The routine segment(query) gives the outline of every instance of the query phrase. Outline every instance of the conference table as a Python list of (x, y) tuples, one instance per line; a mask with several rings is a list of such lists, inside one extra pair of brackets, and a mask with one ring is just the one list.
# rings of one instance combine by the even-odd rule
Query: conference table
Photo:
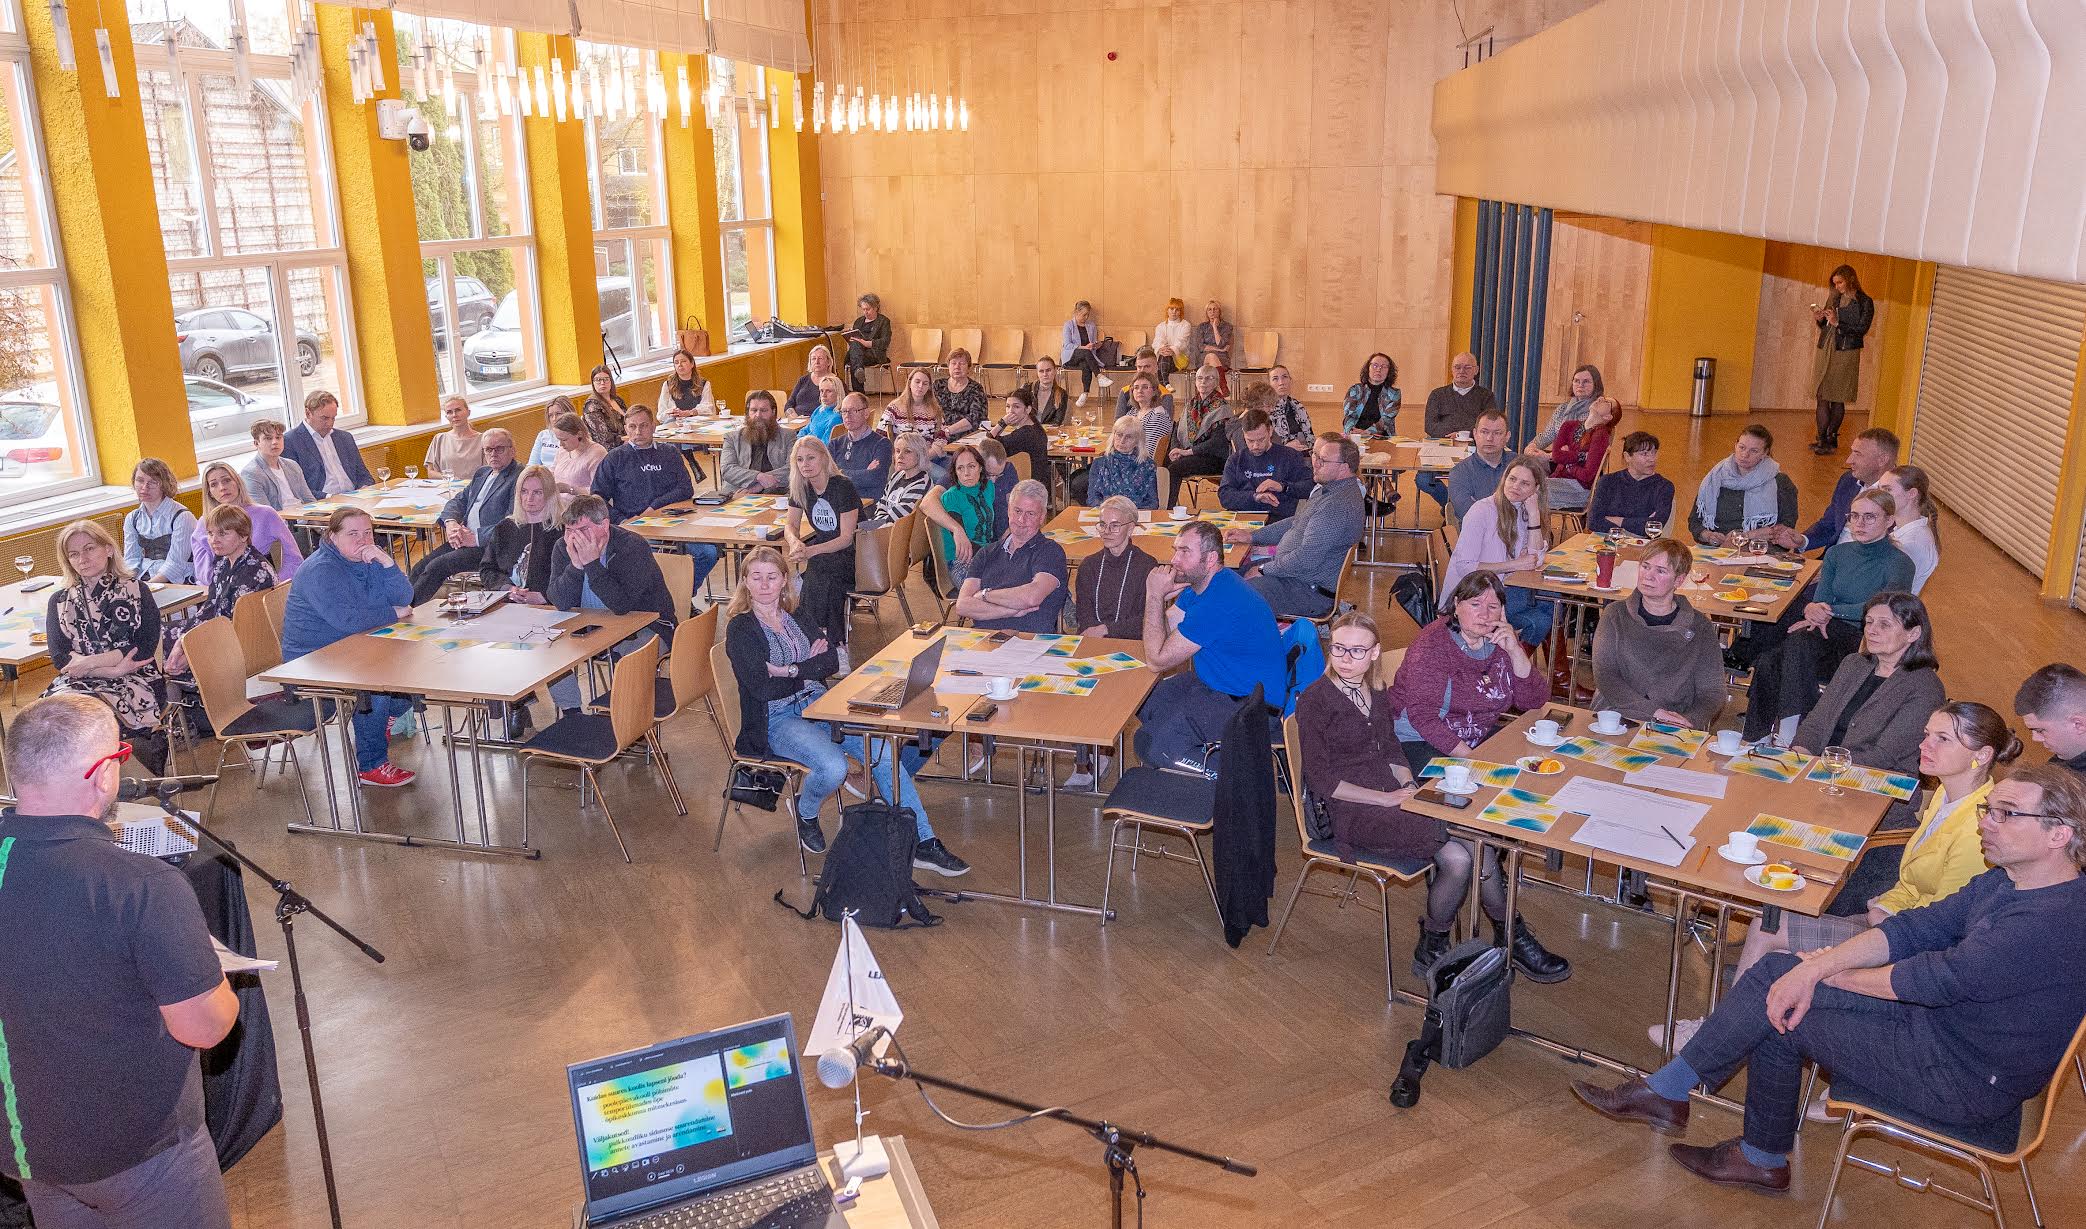
[[(686, 453), (720, 458), (723, 444), (746, 423), (743, 417), (726, 414), (711, 416), (665, 419), (658, 422), (655, 433), (655, 441), (674, 445)], [(809, 421), (807, 416), (785, 415), (777, 419), (780, 428), (799, 432)], [(721, 460), (718, 468), (709, 472), (709, 479), (715, 487), (722, 489)]]
[[(62, 577), (38, 574), (0, 587), (0, 676), (8, 683), (12, 702), (21, 671), (46, 663), (49, 656), (44, 624), (50, 597), (64, 585)], [(203, 586), (154, 581), (147, 584), (163, 618), (197, 605), (207, 593)]]
[[(1707, 912), (1712, 920), (1706, 1009), (1713, 1010), (1719, 997), (1725, 931), (1733, 916), (1759, 916), (1768, 932), (1778, 931), (1783, 910), (1815, 917), (1824, 911), (1894, 798), (1915, 793), (1918, 780), (1856, 767), (1836, 776), (1810, 756), (1717, 753), (1707, 732), (1629, 723), (1617, 734), (1594, 733), (1592, 712), (1555, 704), (1512, 721), (1474, 749), (1476, 791), (1463, 809), (1416, 797), (1406, 809), (1435, 818), (1503, 856), (1509, 917), (1516, 913), (1522, 856), (1577, 856), (1586, 860), (1587, 889), (1565, 888), (1590, 899), (1595, 861), (1638, 873), (1675, 897), (1664, 1008), (1666, 1042), (1661, 1057), (1671, 1057), (1683, 951), (1697, 914)], [(1802, 885), (1790, 891), (1764, 886), (1719, 852), (1733, 832), (1751, 829), (1768, 859), (1799, 871)], [(1647, 1070), (1594, 1049), (1516, 1028), (1516, 1035), (1567, 1057), (1637, 1076)], [(1560, 746), (1540, 745), (1530, 737), (1534, 722), (1550, 713), (1570, 714)], [(1556, 773), (1514, 770), (1530, 756), (1556, 761)], [(1474, 929), (1479, 902), (1475, 875), (1469, 904)], [(1689, 803), (1703, 808), (1700, 817), (1688, 820)], [(1569, 788), (1564, 807), (1549, 802)], [(1626, 774), (1646, 770), (1652, 775), (1626, 781)], [(1672, 769), (1702, 777), (1673, 777)]]
[[(956, 898), (987, 900), (1052, 911), (1108, 916), (1098, 907), (1064, 900), (1058, 894), (1056, 864), (1058, 787), (1051, 757), (1081, 749), (1112, 749), (1121, 764), (1120, 736), (1155, 684), (1157, 675), (1135, 655), (1142, 651), (1141, 642), (1071, 635), (1015, 634), (1007, 640), (1004, 668), (1018, 688), (1013, 699), (995, 700), (983, 695), (992, 668), (992, 631), (943, 627), (929, 637), (908, 630), (810, 704), (803, 715), (887, 743), (886, 753), (895, 765), (905, 740), (919, 732), (935, 735), (961, 733), (988, 736), (1017, 750), (1018, 770), (1012, 785), (1017, 797), (1018, 863), (1016, 892), (1006, 894), (963, 889)], [(852, 708), (850, 701), (904, 675), (913, 658), (928, 647), (934, 636), (947, 641), (934, 685), (903, 706), (887, 713)], [(1045, 786), (1043, 895), (1032, 894), (1028, 866), (1029, 805), (1025, 786), (1032, 756), (1042, 760)], [(990, 707), (989, 718), (972, 720)], [(957, 674), (976, 667), (978, 674)]]
[[(1191, 516), (1175, 516), (1170, 510), (1140, 511), (1140, 529), (1132, 535), (1132, 543), (1163, 566), (1171, 557), (1174, 540), (1188, 523), (1197, 520), (1207, 521), (1222, 530), (1234, 528), (1258, 529), (1266, 522), (1265, 514), (1214, 510)], [(1047, 522), (1043, 533), (1065, 550), (1069, 570), (1076, 570), (1080, 563), (1104, 548), (1097, 532), (1099, 509), (1071, 505)], [(1243, 564), (1252, 549), (1246, 543), (1226, 544), (1225, 565), (1236, 568)]]
[(344, 507), (355, 507), (369, 513), (380, 539), (396, 542), (404, 548), (407, 561), (411, 561), (415, 544), (431, 547), (439, 530), (441, 511), (451, 498), (468, 485), (466, 481), (441, 478), (395, 479), (285, 507), (281, 514), (289, 523), (314, 528), (323, 526), (334, 511)]
[[(648, 625), (658, 616), (647, 610), (621, 615), (598, 609), (569, 612), (505, 602), (474, 618), (455, 617), (437, 600), (414, 608), (398, 622), (348, 637), (262, 672), (260, 680), (308, 696), (317, 707), (319, 743), (330, 823), (289, 823), (289, 831), (418, 847), (431, 846), (536, 859), (542, 854), (538, 848), (494, 844), (490, 836), (484, 784), (484, 752), (505, 743), (480, 734), (493, 703), (517, 703)], [(355, 772), (350, 718), (361, 697), (383, 693), (413, 695), (442, 710), (451, 800), (456, 824), (454, 839), (384, 831), (367, 826)], [(457, 744), (460, 727), (468, 750), (477, 814), (475, 837), (466, 827)], [(336, 792), (327, 724), (332, 724), (349, 783), (350, 816), (344, 824)], [(599, 629), (582, 636), (571, 633), (590, 623)]]
[(659, 547), (706, 543), (722, 551), (728, 581), (734, 580), (741, 558), (760, 545), (781, 546), (788, 507), (787, 494), (762, 495), (743, 493), (717, 506), (699, 503), (646, 513), (623, 521), (621, 525)]
[(1398, 525), (1394, 501), (1399, 500), (1399, 476), (1405, 472), (1444, 474), (1473, 452), (1473, 445), (1456, 439), (1416, 439), (1400, 436), (1373, 436), (1353, 432), (1349, 437), (1361, 450), (1361, 478), (1374, 507), (1384, 507), (1383, 513), (1369, 515), (1366, 539), (1369, 547), (1366, 565), (1410, 569), (1418, 564), (1381, 558), (1380, 541), (1385, 534), (1424, 538), (1431, 532), (1420, 527), (1417, 488), (1411, 501), (1410, 525)]

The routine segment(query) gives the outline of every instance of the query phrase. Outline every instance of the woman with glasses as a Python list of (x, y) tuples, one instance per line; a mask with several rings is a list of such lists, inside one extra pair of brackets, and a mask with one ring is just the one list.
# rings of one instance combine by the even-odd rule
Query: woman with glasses
[[(1085, 636), (1135, 640), (1141, 637), (1146, 583), (1157, 562), (1132, 541), (1140, 522), (1138, 505), (1118, 493), (1101, 500), (1094, 532), (1103, 547), (1080, 562), (1074, 574), (1073, 624)], [(1083, 747), (1077, 753), (1074, 769), (1064, 784), (1071, 789), (1089, 789), (1095, 786), (1097, 773), (1092, 749)], [(1098, 772), (1104, 776), (1109, 769), (1109, 756), (1102, 755)]]
[[(1834, 946), (1896, 913), (1932, 904), (1952, 894), (1988, 868), (1982, 852), (1979, 829), (1996, 768), (2016, 760), (2024, 748), (2000, 714), (1979, 702), (1947, 702), (1924, 717), (1917, 752), (1918, 772), (1936, 782), (1903, 849), (1894, 881), (1887, 891), (1868, 899), (1862, 915), (1806, 917), (1789, 911), (1777, 933), (1765, 933), (1756, 919), (1749, 927), (1736, 975), (1742, 975), (1768, 953), (1779, 951), (1802, 953)], [(1702, 1023), (1699, 1019), (1676, 1022), (1675, 1050), (1685, 1045)], [(1867, 856), (1849, 877), (1843, 895), (1856, 886), (1856, 877), (1878, 859)], [(1654, 1043), (1661, 1041), (1662, 1025), (1647, 1030)]]
[(624, 441), (623, 419), (629, 407), (617, 392), (612, 372), (605, 366), (596, 366), (591, 373), (589, 393), (580, 413), (590, 436), (606, 450), (613, 449)]
[(64, 582), (48, 599), (45, 620), (48, 654), (54, 677), (43, 695), (73, 692), (94, 696), (114, 710), (121, 738), (131, 744), (137, 761), (153, 776), (164, 772), (167, 748), (165, 734), (159, 730), (163, 701), (157, 660), (161, 633), (160, 609), (146, 583), (125, 566), (116, 539), (99, 523), (85, 519), (72, 522), (57, 532), (55, 546)]

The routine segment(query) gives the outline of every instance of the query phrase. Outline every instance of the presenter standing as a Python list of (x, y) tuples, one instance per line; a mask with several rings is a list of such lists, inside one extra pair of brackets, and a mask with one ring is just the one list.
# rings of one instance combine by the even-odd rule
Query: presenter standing
[(219, 968), (197, 899), (179, 872), (161, 861), (120, 848), (103, 821), (116, 801), (121, 764), (130, 754), (108, 706), (93, 697), (67, 693), (40, 699), (23, 710), (9, 728), (11, 778), (19, 804), (0, 815), (0, 966), (0, 1171), (21, 1181), (40, 1229), (229, 1229), (230, 1216), (214, 1145), (206, 1130), (198, 1050), (218, 1044), (237, 1021), (238, 1001)]
[(1810, 305), (1818, 331), (1816, 436), (1811, 449), (1817, 455), (1836, 453), (1847, 404), (1857, 398), (1860, 363), (1866, 335), (1875, 320), (1874, 302), (1863, 290), (1854, 268), (1844, 264), (1831, 271), (1829, 292), (1822, 303)]

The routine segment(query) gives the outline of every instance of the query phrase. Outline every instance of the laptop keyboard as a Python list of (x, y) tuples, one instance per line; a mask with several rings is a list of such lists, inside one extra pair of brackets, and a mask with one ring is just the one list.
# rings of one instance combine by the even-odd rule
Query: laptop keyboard
[(908, 680), (900, 678), (885, 682), (874, 691), (862, 694), (856, 702), (867, 706), (888, 707), (897, 707), (904, 698)]
[(796, 1226), (823, 1226), (834, 1205), (830, 1189), (818, 1169), (808, 1167), (756, 1183), (736, 1187), (701, 1200), (665, 1209), (632, 1221), (618, 1223), (614, 1229), (791, 1229)]

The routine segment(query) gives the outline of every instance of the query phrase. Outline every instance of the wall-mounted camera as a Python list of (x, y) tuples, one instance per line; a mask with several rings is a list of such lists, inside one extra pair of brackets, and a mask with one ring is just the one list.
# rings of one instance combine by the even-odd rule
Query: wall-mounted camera
[(431, 126), (418, 110), (401, 100), (383, 99), (378, 101), (378, 135), (384, 140), (405, 140), (413, 151), (426, 151), (431, 145)]

